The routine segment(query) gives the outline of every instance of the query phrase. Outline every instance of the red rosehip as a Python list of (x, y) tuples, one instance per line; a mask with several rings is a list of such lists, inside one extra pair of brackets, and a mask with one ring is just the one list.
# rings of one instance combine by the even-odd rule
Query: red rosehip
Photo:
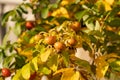
[(68, 38), (68, 43), (72, 46), (76, 44), (77, 41), (75, 40), (77, 39), (71, 38), (69, 40)]
[(29, 28), (29, 30), (33, 28), (34, 26), (34, 25), (33, 21), (27, 21), (25, 25), (28, 30)]
[(71, 28), (75, 31), (79, 31), (81, 26), (80, 27), (80, 23), (76, 21), (71, 24)]
[(3, 68), (2, 71), (2, 76), (5, 77), (9, 77), (11, 74), (10, 70), (7, 68)]
[(48, 45), (53, 45), (56, 41), (56, 36), (49, 36), (45, 38), (45, 43), (50, 44)]
[(55, 49), (59, 51), (64, 49), (65, 47), (64, 43), (60, 42), (56, 42), (54, 45)]

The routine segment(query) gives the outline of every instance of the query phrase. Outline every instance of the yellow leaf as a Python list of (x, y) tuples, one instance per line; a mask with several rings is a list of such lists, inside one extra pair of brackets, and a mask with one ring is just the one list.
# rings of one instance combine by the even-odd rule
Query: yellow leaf
[(116, 61), (116, 64), (120, 66), (120, 61)]
[(79, 70), (78, 72), (77, 70), (71, 78), (71, 80), (79, 80), (80, 76)]
[(99, 56), (96, 60), (95, 58), (96, 71), (96, 76), (99, 78), (105, 77), (104, 76), (106, 73), (109, 67), (109, 65), (107, 61), (105, 60), (109, 57), (106, 57), (109, 55), (102, 55), (104, 56)]
[(32, 63), (36, 71), (38, 70), (37, 59), (37, 57), (36, 57), (32, 59)]
[(109, 65), (105, 65), (107, 66), (101, 66), (96, 68), (96, 74), (98, 78), (100, 78), (104, 77), (104, 76), (106, 73), (109, 67)]
[(67, 1), (61, 1), (60, 5), (61, 4), (63, 6), (68, 5), (70, 3)]
[(52, 49), (46, 49), (46, 51), (45, 52), (40, 54), (40, 57), (42, 62), (46, 62), (49, 56), (52, 52)]
[(62, 72), (70, 70), (70, 71), (75, 69), (73, 68), (63, 68), (61, 69), (56, 71), (53, 75), (55, 75)]
[(67, 10), (65, 9), (67, 8), (61, 7), (59, 9), (55, 10), (52, 14), (52, 16), (60, 17), (64, 17), (69, 18), (69, 15)]
[(73, 2), (75, 2), (75, 0), (62, 0), (60, 4), (63, 6), (67, 5)]
[(22, 76), (24, 79), (28, 80), (30, 77), (30, 66), (31, 65), (27, 64), (23, 66), (21, 70)]
[(70, 68), (68, 69), (67, 70), (63, 72), (61, 79), (62, 80), (71, 80), (71, 79), (75, 72), (73, 69)]
[(103, 5), (104, 4), (106, 12), (107, 11), (108, 11), (112, 9), (110, 4), (105, 1), (102, 1)]
[[(20, 80), (21, 74), (21, 70), (17, 70), (15, 75), (13, 76), (12, 80)], [(0, 80), (1, 80), (1, 79), (0, 78)]]
[(19, 53), (19, 54), (27, 57), (28, 56), (32, 56), (32, 50), (24, 50)]
[(104, 0), (111, 5), (114, 3), (114, 0)]

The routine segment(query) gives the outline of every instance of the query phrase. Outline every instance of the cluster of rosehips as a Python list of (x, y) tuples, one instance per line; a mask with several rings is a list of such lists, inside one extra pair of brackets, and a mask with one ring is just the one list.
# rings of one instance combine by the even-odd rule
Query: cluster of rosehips
[[(56, 34), (56, 36), (50, 36), (45, 37), (45, 40), (44, 40), (46, 44), (51, 45), (55, 46), (54, 47), (57, 51), (61, 51), (61, 50), (65, 49), (66, 45), (65, 46), (64, 42), (58, 41), (56, 39), (57, 34), (58, 36), (59, 34), (60, 33)], [(80, 30), (80, 23), (78, 22), (73, 22), (71, 26), (70, 27), (76, 32)], [(74, 46), (77, 42), (77, 41), (74, 37), (70, 37), (72, 38), (67, 39), (67, 42), (70, 46)]]
[[(44, 38), (44, 42), (49, 45), (55, 46), (54, 47), (57, 51), (60, 51), (66, 48), (65, 47), (67, 46), (65, 45), (64, 41), (59, 41), (59, 40), (57, 40), (59, 34), (61, 34), (61, 32), (57, 32), (57, 31), (52, 31), (52, 33), (47, 33), (48, 34), (47, 36), (44, 36), (45, 38)], [(73, 29), (73, 31), (78, 32), (80, 30), (80, 23), (76, 21), (72, 22), (72, 24), (70, 26), (71, 29)], [(68, 36), (71, 38), (67, 39), (67, 42), (70, 46), (74, 46), (77, 43), (77, 41), (73, 35), (73, 37)], [(34, 42), (38, 42), (40, 39), (43, 39), (43, 35), (40, 34), (38, 34), (34, 36)], [(52, 34), (54, 34), (53, 36)], [(48, 36), (48, 35), (50, 35)], [(55, 33), (54, 33), (55, 32)]]
[[(62, 42), (56, 40), (56, 36), (49, 36), (45, 38), (45, 43), (49, 45), (53, 45), (56, 50), (59, 51), (64, 49), (65, 48), (65, 44)], [(67, 40), (67, 43), (72, 46), (74, 46), (76, 43), (76, 39), (75, 38), (71, 38)]]

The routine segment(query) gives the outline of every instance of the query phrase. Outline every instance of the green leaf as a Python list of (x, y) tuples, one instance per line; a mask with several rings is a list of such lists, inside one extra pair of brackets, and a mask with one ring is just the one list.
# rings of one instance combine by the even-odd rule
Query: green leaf
[(120, 10), (119, 6), (115, 6), (111, 11), (110, 16), (111, 17), (116, 15)]
[(110, 66), (112, 69), (113, 70), (120, 72), (120, 60), (117, 60), (112, 62), (111, 61)]
[(115, 18), (109, 22), (108, 25), (110, 25), (112, 27), (120, 27), (120, 18)]
[(9, 68), (11, 63), (13, 60), (15, 56), (15, 54), (13, 54), (9, 56), (4, 59), (3, 63), (3, 67)]
[(80, 11), (75, 14), (75, 18), (79, 20), (80, 21), (84, 15), (87, 15), (85, 14), (89, 11), (85, 10), (84, 11)]
[(7, 44), (8, 39), (11, 29), (10, 27), (9, 30), (5, 35), (3, 39), (2, 47), (3, 46), (4, 48)]
[(15, 14), (15, 12), (16, 11), (12, 10), (7, 12), (2, 16), (2, 23), (1, 21), (2, 26), (5, 26), (6, 22), (7, 22), (9, 17)]
[(58, 4), (56, 3), (52, 4), (48, 4), (50, 5), (47, 7), (52, 8), (57, 8), (58, 6)]
[(21, 29), (21, 22), (16, 22), (15, 27), (13, 29), (14, 33), (18, 36), (20, 35), (22, 30)]
[(63, 51), (62, 54), (63, 59), (66, 66), (67, 68), (69, 65), (69, 53), (65, 51)]
[(30, 3), (24, 3), (23, 5), (27, 8), (28, 7), (32, 9), (33, 9), (33, 5)]
[(56, 71), (58, 67), (58, 55), (57, 54), (52, 56), (51, 57), (47, 63), (47, 64), (51, 70)]
[(18, 69), (22, 67), (24, 64), (25, 66), (25, 57), (18, 55), (16, 55), (15, 58), (15, 68)]
[(120, 76), (119, 76), (116, 74), (111, 72), (110, 75), (110, 76), (109, 80), (120, 80)]
[(103, 36), (101, 32), (98, 30), (92, 30), (92, 32), (91, 30), (89, 34), (99, 37), (99, 38)]
[(30, 78), (30, 64), (29, 63), (25, 65), (24, 65), (21, 70), (22, 77), (27, 80)]
[(16, 9), (16, 12), (21, 18), (22, 14), (22, 13), (20, 9), (18, 9), (20, 8)]
[(90, 72), (91, 72), (91, 68), (89, 62), (84, 60), (78, 59), (76, 59), (75, 64), (76, 64), (81, 67), (86, 69)]
[(93, 35), (89, 35), (89, 39), (90, 38), (92, 43), (97, 43), (97, 40)]
[(4, 56), (4, 54), (1, 50), (0, 55), (0, 65), (2, 63)]
[(45, 28), (39, 25), (36, 25), (35, 31), (38, 32), (42, 31), (46, 31)]
[(115, 32), (109, 31), (105, 31), (106, 37), (106, 39), (109, 39), (109, 41), (120, 41), (120, 35), (116, 34)]
[(84, 49), (90, 51), (88, 52), (92, 52), (92, 50), (89, 45), (85, 42), (84, 43), (83, 41), (82, 46)]
[(43, 8), (41, 12), (42, 19), (43, 18), (47, 18), (49, 10), (49, 8)]
[(19, 7), (23, 13), (27, 14), (28, 12), (25, 7), (21, 6), (19, 6)]

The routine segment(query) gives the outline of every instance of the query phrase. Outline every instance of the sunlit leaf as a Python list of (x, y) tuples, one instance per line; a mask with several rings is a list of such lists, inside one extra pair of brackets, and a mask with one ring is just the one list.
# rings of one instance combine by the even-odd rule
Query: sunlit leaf
[(38, 63), (37, 57), (34, 57), (31, 62), (33, 65), (35, 70), (37, 71), (38, 70), (38, 66), (37, 61)]
[[(61, 80), (72, 80), (73, 78), (72, 78), (75, 73), (76, 72), (72, 69), (70, 68), (66, 70), (65, 70), (62, 75)], [(69, 75), (69, 76), (68, 77), (68, 75)], [(75, 80), (76, 79), (74, 79), (74, 80)]]
[(104, 4), (106, 12), (107, 11), (112, 10), (111, 5), (105, 1), (102, 1), (103, 5)]
[(76, 71), (72, 77), (71, 76), (71, 80), (79, 80), (80, 79), (80, 75), (79, 71)]
[(69, 4), (75, 2), (75, 0), (62, 0), (61, 3), (62, 6), (68, 5)]
[(49, 56), (52, 52), (52, 51), (51, 47), (50, 49), (46, 49), (45, 52), (41, 53), (40, 56), (42, 62), (46, 62)]
[(104, 0), (111, 5), (114, 3), (114, 0)]
[(97, 77), (101, 78), (104, 77), (109, 67), (110, 66), (106, 63), (107, 64), (102, 63), (98, 63), (102, 65), (97, 66), (96, 71), (96, 73)]
[(21, 78), (21, 70), (17, 70), (16, 75), (12, 77), (14, 78), (11, 80), (21, 80), (22, 76)]
[(52, 16), (58, 17), (62, 17), (69, 18), (69, 15), (67, 10), (65, 9), (67, 8), (61, 7), (59, 9), (55, 10), (52, 14)]
[(24, 65), (21, 70), (21, 73), (23, 78), (28, 80), (30, 77), (30, 64), (29, 63), (25, 65)]

